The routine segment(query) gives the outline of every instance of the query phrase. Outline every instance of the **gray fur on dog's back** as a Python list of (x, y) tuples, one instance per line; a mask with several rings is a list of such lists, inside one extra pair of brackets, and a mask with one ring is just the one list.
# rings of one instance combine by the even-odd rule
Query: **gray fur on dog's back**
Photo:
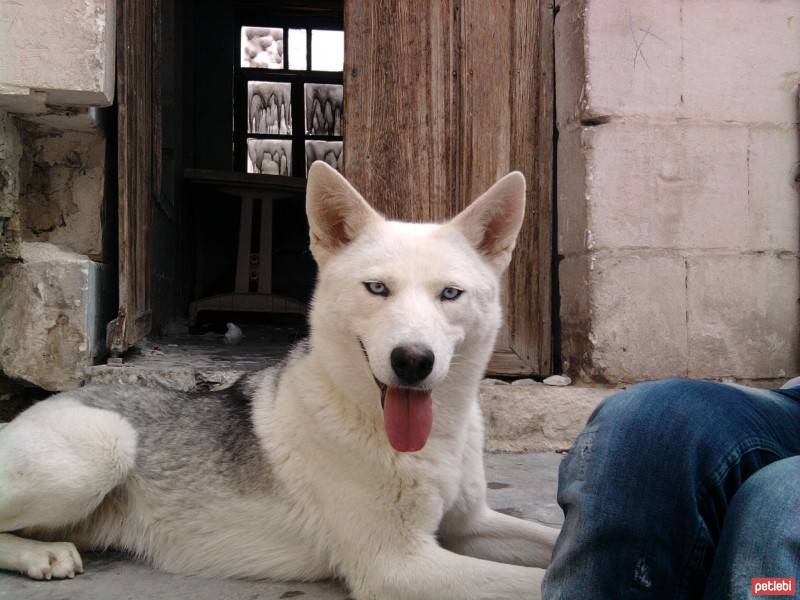
[(67, 393), (83, 405), (119, 413), (137, 432), (135, 475), (153, 483), (166, 479), (184, 487), (201, 486), (207, 490), (212, 478), (234, 484), (241, 492), (252, 486), (262, 491), (269, 480), (269, 465), (256, 436), (252, 418), (252, 392), (254, 378), (274, 376), (272, 370), (241, 379), (229, 388), (215, 392), (183, 393), (165, 389), (125, 385), (92, 385)]

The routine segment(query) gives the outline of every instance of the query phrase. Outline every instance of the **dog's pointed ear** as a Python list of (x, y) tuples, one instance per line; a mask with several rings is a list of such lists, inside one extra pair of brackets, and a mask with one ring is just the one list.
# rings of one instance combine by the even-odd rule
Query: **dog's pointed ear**
[(482, 255), (499, 271), (503, 271), (508, 265), (524, 218), (525, 210), (526, 182), (521, 172), (515, 171), (504, 176), (452, 220), (450, 226), (456, 227), (478, 251)]
[(310, 232), (310, 249), (319, 266), (333, 253), (356, 238), (363, 229), (370, 224), (381, 221), (382, 217), (369, 205), (352, 185), (337, 171), (323, 161), (315, 161), (309, 169), (306, 196), (306, 210)]

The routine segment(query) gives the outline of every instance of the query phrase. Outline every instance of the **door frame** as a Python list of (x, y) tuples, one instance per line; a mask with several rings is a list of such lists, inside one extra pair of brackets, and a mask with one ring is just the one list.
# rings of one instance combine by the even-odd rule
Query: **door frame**
[(160, 76), (161, 21), (160, 0), (117, 0), (117, 32), (116, 79), (119, 259), (119, 307), (117, 317), (108, 324), (107, 341), (113, 360), (149, 333), (152, 325), (151, 285), (151, 255), (150, 238), (152, 209), (161, 189), (161, 109)]

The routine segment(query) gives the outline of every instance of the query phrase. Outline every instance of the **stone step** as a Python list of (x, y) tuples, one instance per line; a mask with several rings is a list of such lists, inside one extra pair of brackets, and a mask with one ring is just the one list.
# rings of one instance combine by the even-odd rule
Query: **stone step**
[(601, 386), (551, 386), (538, 383), (527, 385), (491, 385), (483, 383), (480, 388), (481, 403), (486, 425), (486, 450), (494, 452), (525, 452), (562, 451), (570, 448), (593, 411), (602, 400), (621, 389)]

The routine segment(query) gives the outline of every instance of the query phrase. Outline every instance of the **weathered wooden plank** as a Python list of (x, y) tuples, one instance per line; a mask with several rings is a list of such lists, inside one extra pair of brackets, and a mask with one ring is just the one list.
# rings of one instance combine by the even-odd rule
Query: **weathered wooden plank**
[[(457, 113), (460, 117), (458, 129), (457, 161), (458, 165), (456, 187), (460, 210), (510, 170), (510, 156), (511, 116), (510, 112), (511, 72), (509, 58), (511, 47), (510, 0), (493, 0), (489, 2), (463, 1), (455, 22), (459, 30), (459, 72), (457, 96), (458, 102)], [(506, 322), (499, 333), (496, 347), (499, 352), (511, 353), (510, 330)], [(493, 360), (493, 365), (506, 365), (508, 361)]]
[(510, 110), (511, 75), (510, 64), (511, 0), (493, 0), (481, 2), (470, 0), (462, 2), (456, 24), (459, 28), (460, 72), (457, 96), (459, 103), (457, 112), (460, 116), (459, 128), (453, 133), (458, 141), (457, 167), (459, 210), (487, 189), (499, 178), (509, 172), (510, 160), (511, 117)]
[(529, 185), (526, 219), (507, 281), (507, 327), (501, 333), (492, 371), (510, 374), (551, 372), (551, 329), (552, 123), (552, 9), (545, 0), (405, 0), (389, 1), (347, 0), (345, 10), (345, 174), (385, 215), (406, 220), (443, 220), (453, 215), (509, 170), (517, 169), (525, 173)]
[(540, 0), (514, 0), (512, 5), (510, 66), (512, 74), (510, 81), (511, 119), (510, 168), (523, 171), (528, 181), (526, 218), (509, 271), (507, 318), (511, 338), (510, 347), (522, 360), (532, 365), (537, 372), (545, 374), (552, 372), (552, 216), (554, 82), (553, 75), (553, 12), (548, 2)]
[(450, 1), (434, 2), (427, 0), (350, 0), (345, 4), (345, 119), (344, 123), (345, 157), (344, 172), (357, 188), (388, 217), (406, 220), (442, 220), (453, 213), (452, 183), (455, 164), (452, 130), (452, 86), (451, 55), (452, 33), (449, 16), (452, 6)]

